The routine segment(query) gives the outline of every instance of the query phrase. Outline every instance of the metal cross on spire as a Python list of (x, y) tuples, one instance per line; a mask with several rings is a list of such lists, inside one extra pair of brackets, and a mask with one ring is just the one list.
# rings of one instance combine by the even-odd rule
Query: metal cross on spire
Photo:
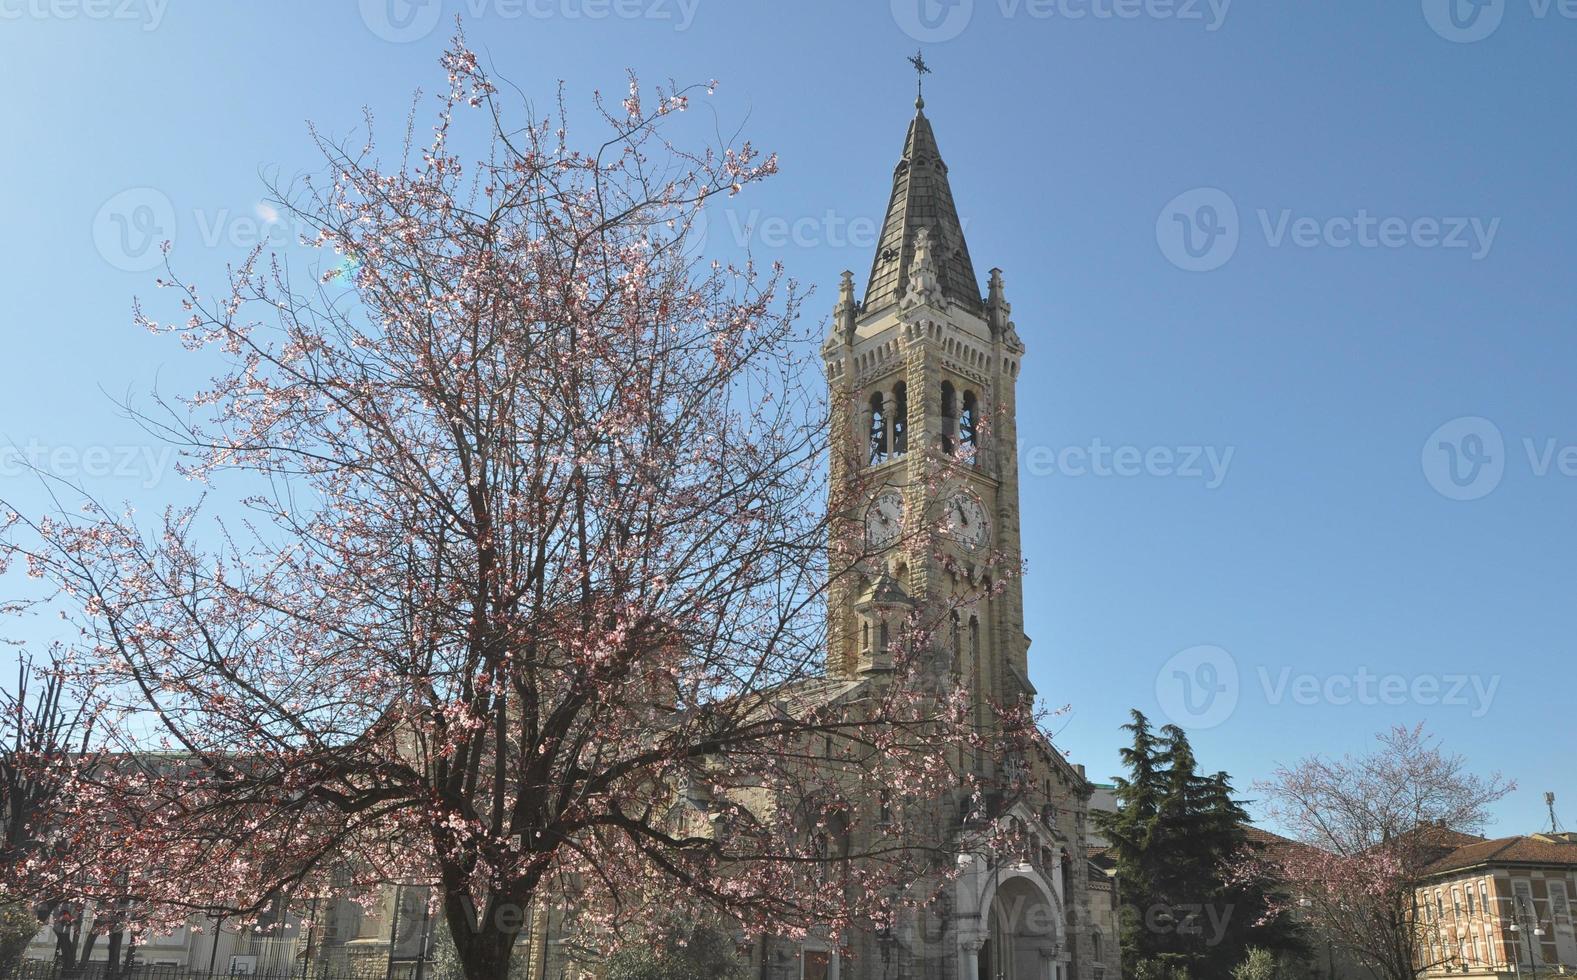
[(923, 96), (923, 76), (932, 72), (931, 68), (924, 62), (922, 50), (917, 50), (916, 54), (908, 59), (910, 63), (914, 68), (917, 74), (917, 90), (916, 109), (923, 109), (924, 105)]

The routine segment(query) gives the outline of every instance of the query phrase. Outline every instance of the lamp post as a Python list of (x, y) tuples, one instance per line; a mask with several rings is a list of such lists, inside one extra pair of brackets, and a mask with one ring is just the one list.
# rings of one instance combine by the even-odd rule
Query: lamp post
[[(1532, 923), (1531, 936), (1526, 935), (1529, 931), (1522, 928), (1522, 923), (1526, 921), (1522, 904), (1519, 900), (1514, 906), (1515, 910), (1515, 918), (1510, 927), (1510, 931), (1519, 935), (1519, 939), (1525, 940), (1528, 944), (1530, 961), (1534, 980), (1538, 978), (1538, 954), (1537, 945), (1544, 932), (1538, 923), (1536, 913), (1532, 916)], [(1519, 957), (1519, 975), (1520, 973), (1520, 955)]]
[(313, 949), (313, 942), (316, 937), (316, 927), (319, 896), (314, 895), (311, 900), (311, 904), (307, 919), (304, 924), (305, 940), (305, 948), (303, 954), (301, 980), (307, 980)]
[(879, 948), (881, 961), (883, 965), (883, 977), (889, 977), (893, 976), (893, 967), (894, 953), (897, 941), (894, 931), (890, 925), (884, 925), (876, 931), (876, 937)]

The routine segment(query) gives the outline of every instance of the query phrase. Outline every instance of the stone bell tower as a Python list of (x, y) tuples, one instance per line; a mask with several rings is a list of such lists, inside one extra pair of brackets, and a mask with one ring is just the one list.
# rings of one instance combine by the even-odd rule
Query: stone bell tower
[(891, 196), (862, 302), (856, 302), (853, 273), (845, 271), (823, 354), (833, 404), (832, 512), (842, 523), (844, 550), (834, 550), (834, 586), (830, 599), (829, 670), (842, 677), (877, 676), (892, 668), (888, 642), (910, 609), (938, 617), (938, 669), (951, 669), (974, 693), (979, 712), (987, 702), (1031, 696), (1023, 620), (1015, 386), (1024, 349), (1010, 317), (1000, 270), (993, 269), (982, 297), (941, 154), (920, 98), (893, 177)]

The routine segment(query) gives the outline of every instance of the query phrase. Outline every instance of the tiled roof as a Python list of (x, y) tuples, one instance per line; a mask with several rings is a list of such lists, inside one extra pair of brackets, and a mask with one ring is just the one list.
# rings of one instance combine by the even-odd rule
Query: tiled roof
[(943, 295), (979, 316), (983, 311), (981, 295), (947, 177), (947, 167), (942, 161), (932, 128), (922, 109), (918, 109), (908, 128), (903, 155), (895, 170), (891, 196), (870, 274), (863, 309), (868, 314), (897, 303), (906, 291), (916, 232), (921, 226), (929, 229)]
[(1263, 829), (1245, 822), (1242, 827), (1250, 843), (1266, 846), (1280, 846), (1297, 844), (1297, 842), (1285, 837)]
[(1453, 849), (1481, 843), (1485, 841), (1484, 837), (1454, 830), (1439, 824), (1424, 824), (1413, 831), (1425, 845), (1445, 849)]
[(1514, 864), (1577, 867), (1577, 841), (1542, 835), (1516, 836), (1490, 840), (1479, 839), (1454, 849), (1427, 867), (1424, 874), (1432, 875), (1490, 864)]
[(865, 685), (865, 680), (858, 678), (824, 677), (810, 677), (790, 682), (749, 695), (755, 710), (780, 710), (794, 717), (828, 705)]

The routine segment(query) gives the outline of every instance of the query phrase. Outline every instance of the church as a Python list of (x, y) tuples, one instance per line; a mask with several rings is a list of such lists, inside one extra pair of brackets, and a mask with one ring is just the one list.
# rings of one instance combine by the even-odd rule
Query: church
[[(893, 631), (910, 616), (933, 619), (929, 674), (967, 701), (975, 748), (956, 750), (957, 790), (941, 799), (851, 802), (863, 811), (902, 806), (947, 857), (949, 872), (913, 885), (925, 908), (880, 931), (755, 938), (739, 948), (750, 976), (766, 980), (1097, 980), (1120, 977), (1115, 881), (1091, 859), (1089, 809), (1094, 785), (1042, 733), (1002, 751), (1002, 707), (1032, 704), (1024, 623), (1015, 393), (1025, 349), (1012, 320), (1001, 270), (992, 269), (982, 295), (933, 127), (917, 96), (862, 300), (856, 298), (853, 272), (844, 272), (822, 352), (831, 408), (830, 518), (856, 542), (828, 587), (827, 675), (800, 682), (781, 695), (800, 710), (855, 705), (895, 679)], [(597, 975), (595, 960), (575, 963), (555, 915), (535, 915), (516, 955), (530, 980)], [(880, 816), (843, 829), (844, 853), (864, 851), (884, 824)]]
[[(1001, 270), (993, 268), (982, 296), (939, 146), (921, 96), (909, 124), (863, 299), (857, 302), (853, 274), (844, 272), (823, 356), (834, 414), (831, 486), (859, 487), (857, 500), (833, 501), (833, 508), (864, 524), (863, 574), (838, 579), (829, 600), (829, 672), (852, 682), (877, 683), (884, 666), (886, 612), (918, 605), (945, 611), (952, 670), (971, 697), (981, 730), (990, 730), (992, 706), (1032, 700), (1024, 627), (1015, 393), (1026, 348), (1015, 328)], [(992, 819), (1011, 830), (1012, 851), (974, 852), (963, 835), (952, 843), (961, 856), (929, 936), (856, 936), (786, 952), (768, 941), (753, 955), (761, 977), (781, 980), (910, 978), (914, 980), (1088, 980), (1119, 975), (1113, 881), (1088, 863), (1086, 834), (1091, 783), (1057, 748), (1045, 741), (1026, 757), (1001, 761), (982, 751), (960, 761), (984, 786), (1031, 786), (1029, 793), (1004, 793)], [(940, 519), (948, 529), (939, 556), (916, 530)], [(969, 828), (955, 819), (951, 833), (969, 835)]]

